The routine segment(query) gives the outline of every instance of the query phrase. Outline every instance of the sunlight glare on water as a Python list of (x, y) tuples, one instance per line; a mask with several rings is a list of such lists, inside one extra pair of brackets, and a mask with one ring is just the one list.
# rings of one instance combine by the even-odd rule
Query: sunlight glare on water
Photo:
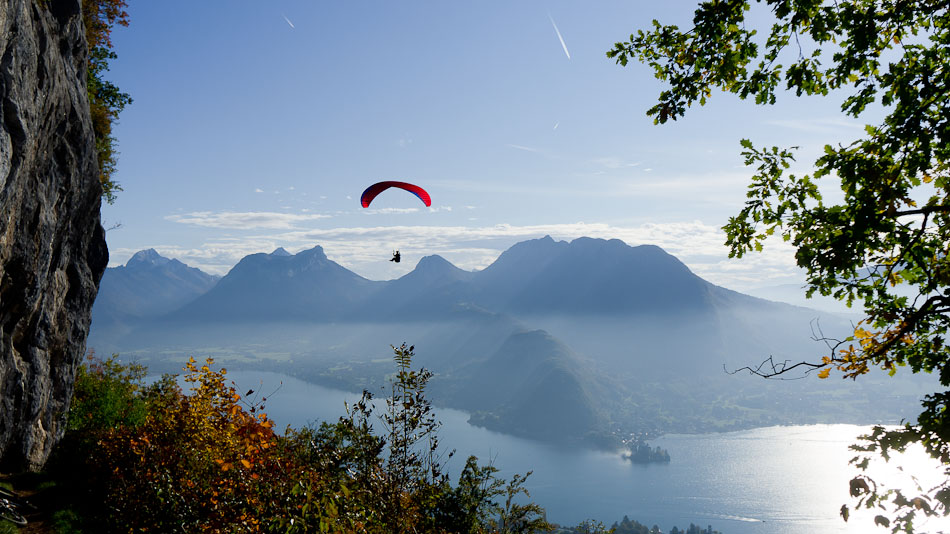
[[(859, 472), (847, 463), (857, 454), (847, 447), (869, 428), (852, 425), (810, 425), (806, 426), (772, 427), (723, 434), (666, 436), (657, 443), (669, 450), (674, 459), (685, 458), (692, 465), (689, 470), (671, 469), (671, 485), (690, 488), (689, 493), (670, 497), (684, 508), (695, 508), (704, 515), (740, 522), (759, 522), (770, 527), (761, 532), (835, 532), (858, 533), (889, 530), (872, 526), (875, 513), (865, 510), (853, 513), (849, 522), (845, 523), (838, 517), (841, 505), (850, 502), (848, 481)], [(867, 473), (874, 479), (896, 485), (906, 490), (915, 488), (907, 473), (916, 473), (923, 487), (930, 488), (940, 480), (939, 465), (927, 457), (921, 448), (915, 448), (900, 458), (905, 470), (899, 471), (896, 458), (890, 463), (874, 462)], [(947, 520), (918, 524), (928, 532), (947, 529)]]

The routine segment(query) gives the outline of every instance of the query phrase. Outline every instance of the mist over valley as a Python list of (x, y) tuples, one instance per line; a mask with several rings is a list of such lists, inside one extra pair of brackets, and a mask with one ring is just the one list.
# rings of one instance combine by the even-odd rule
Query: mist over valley
[(683, 263), (654, 245), (631, 247), (618, 240), (582, 238), (567, 242), (548, 237), (517, 243), (483, 271), (463, 271), (437, 255), (423, 257), (412, 272), (392, 281), (369, 281), (330, 260), (319, 246), (292, 255), (284, 250), (246, 256), (220, 280), (149, 250), (138, 253), (125, 266), (107, 269), (93, 314), (90, 348), (146, 363), (153, 372), (179, 372), (186, 357), (212, 357), (230, 369), (273, 371), (344, 390), (379, 392), (394, 369), (389, 346), (407, 342), (416, 346), (415, 364), (436, 373), (428, 388), (435, 404), (470, 412), (470, 422), (489, 429), (561, 445), (615, 449), (631, 438), (651, 438), (667, 433), (727, 431), (780, 424), (896, 422), (919, 401), (913, 380), (841, 382), (814, 380), (765, 380), (737, 370), (766, 360), (795, 362), (826, 355), (829, 347), (810, 338), (817, 332), (842, 340), (853, 328), (847, 319), (836, 315), (752, 297), (711, 284), (692, 273)]

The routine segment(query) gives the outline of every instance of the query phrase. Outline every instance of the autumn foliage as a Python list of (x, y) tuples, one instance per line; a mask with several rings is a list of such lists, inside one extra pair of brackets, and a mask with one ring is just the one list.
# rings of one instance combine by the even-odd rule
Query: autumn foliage
[[(272, 424), (263, 413), (251, 413), (239, 404), (240, 396), (225, 381), (225, 370), (212, 371), (210, 361), (199, 369), (192, 359), (187, 365), (185, 379), (194, 389), (187, 395), (172, 381), (166, 380), (153, 389), (148, 415), (141, 425), (117, 429), (100, 439), (100, 464), (112, 474), (108, 482), (108, 496), (120, 529), (162, 532), (181, 526), (190, 531), (233, 532), (258, 532), (261, 527), (261, 520), (275, 504), (268, 497), (273, 491), (261, 491), (262, 483), (271, 486), (281, 480), (271, 480), (281, 467), (270, 451), (277, 443)], [(136, 514), (123, 514), (122, 510), (135, 510)]]
[(290, 533), (331, 532), (382, 534), (418, 532), (445, 533), (536, 532), (548, 529), (540, 506), (515, 502), (512, 498), (523, 493), (525, 476), (517, 476), (509, 483), (495, 476), (496, 470), (469, 457), (456, 486), (451, 485), (436, 459), (436, 423), (423, 390), (430, 375), (427, 371), (410, 371), (411, 347), (394, 347), (400, 368), (382, 416), (385, 438), (373, 432), (373, 397), (368, 392), (335, 423), (275, 432), (273, 421), (263, 412), (263, 402), (247, 402), (210, 358), (202, 365), (192, 359), (185, 365), (182, 388), (175, 376), (167, 376), (151, 384), (144, 384), (144, 367), (120, 364), (115, 357), (103, 361), (92, 357), (80, 371), (66, 440), (58, 462), (77, 477), (76, 505), (87, 524), (78, 530), (117, 532), (272, 532)]

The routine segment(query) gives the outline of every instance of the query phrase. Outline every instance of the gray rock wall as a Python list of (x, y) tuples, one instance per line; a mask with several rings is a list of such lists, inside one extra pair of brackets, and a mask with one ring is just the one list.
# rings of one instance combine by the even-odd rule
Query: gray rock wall
[(101, 192), (85, 86), (86, 47), (78, 0), (5, 0), (0, 3), (0, 469), (38, 469), (45, 462), (53, 445), (62, 437), (76, 369), (83, 356), (93, 302), (108, 256), (99, 214)]

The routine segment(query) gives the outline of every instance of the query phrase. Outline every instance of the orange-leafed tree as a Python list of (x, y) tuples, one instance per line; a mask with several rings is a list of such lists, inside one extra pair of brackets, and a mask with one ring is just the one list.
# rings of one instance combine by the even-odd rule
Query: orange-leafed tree
[[(119, 428), (101, 440), (101, 465), (109, 470), (108, 501), (115, 510), (116, 530), (162, 532), (183, 527), (188, 531), (229, 532), (261, 532), (294, 505), (289, 498), (296, 486), (322, 494), (317, 473), (309, 474), (298, 468), (291, 459), (282, 457), (272, 422), (260, 409), (260, 405), (241, 405), (242, 398), (226, 380), (226, 369), (213, 370), (210, 358), (200, 369), (193, 358), (186, 365), (185, 382), (192, 386), (188, 394), (168, 378), (151, 393), (149, 414), (140, 426)], [(324, 523), (330, 525), (333, 519), (326, 517)], [(121, 510), (136, 510), (133, 515)]]

